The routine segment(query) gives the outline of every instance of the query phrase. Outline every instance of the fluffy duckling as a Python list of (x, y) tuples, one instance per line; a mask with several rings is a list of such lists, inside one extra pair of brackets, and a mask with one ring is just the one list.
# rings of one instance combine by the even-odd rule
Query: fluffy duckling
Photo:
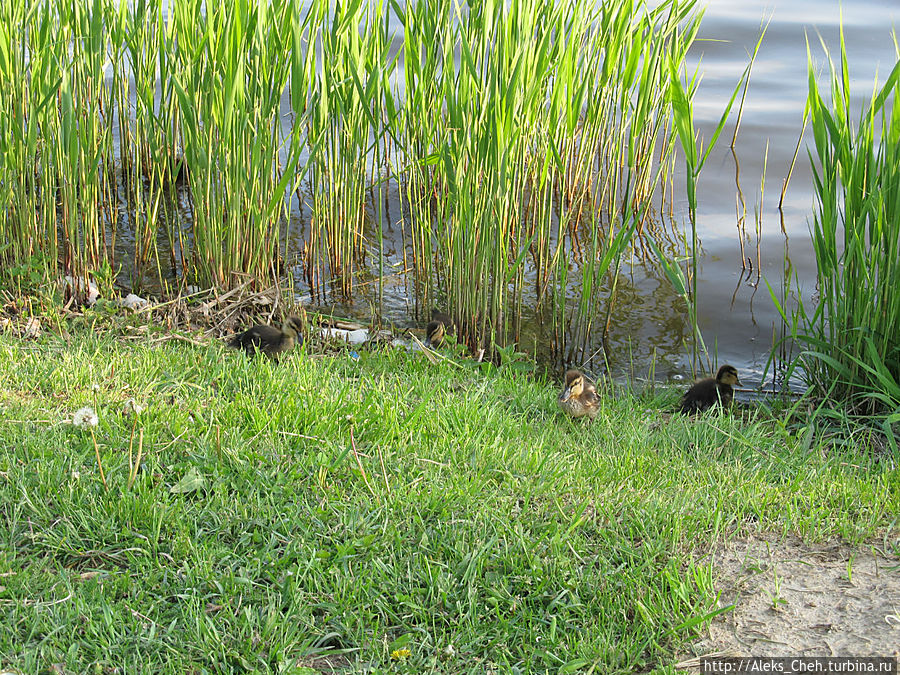
[(715, 378), (705, 378), (694, 383), (681, 399), (680, 411), (685, 414), (701, 412), (719, 404), (726, 408), (730, 406), (733, 398), (733, 390), (732, 385), (741, 385), (737, 371), (733, 366), (723, 365), (719, 369)]
[(455, 324), (450, 316), (447, 314), (434, 310), (432, 313), (432, 320), (426, 325), (426, 335), (425, 346), (433, 348), (439, 348), (443, 343), (445, 335), (455, 333)]
[(254, 355), (257, 351), (273, 358), (293, 348), (295, 344), (303, 344), (301, 319), (295, 316), (290, 316), (284, 322), (281, 328), (260, 324), (255, 325), (231, 339), (228, 343), (230, 347), (243, 350), (250, 356)]
[(561, 410), (575, 418), (586, 416), (593, 420), (599, 411), (600, 400), (594, 384), (582, 373), (576, 370), (567, 370), (565, 374), (565, 386), (558, 398), (558, 404)]

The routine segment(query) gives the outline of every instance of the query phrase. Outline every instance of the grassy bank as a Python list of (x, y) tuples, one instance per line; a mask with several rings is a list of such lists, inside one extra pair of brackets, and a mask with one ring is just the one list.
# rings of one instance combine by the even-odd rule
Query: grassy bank
[[(608, 396), (594, 425), (572, 423), (555, 411), (555, 385), (509, 375), (502, 369), (475, 370), (393, 351), (319, 357), (296, 353), (276, 367), (210, 346), (147, 337), (132, 342), (81, 336), (25, 342), (0, 335), (0, 626), (0, 663), (30, 673), (62, 663), (65, 672), (131, 672), (326, 671), (326, 663), (394, 672), (626, 672), (666, 665), (715, 607), (712, 569), (698, 561), (714, 541), (734, 533), (793, 532), (810, 541), (836, 537), (857, 543), (896, 532), (900, 473), (863, 446), (836, 448), (770, 420), (711, 417), (694, 422), (660, 413), (674, 400)], [(76, 410), (89, 404), (100, 416), (94, 435), (69, 423)], [(129, 461), (141, 448), (141, 468), (129, 489)], [(103, 463), (108, 490), (98, 475), (94, 438)], [(137, 417), (128, 400), (147, 406)]]

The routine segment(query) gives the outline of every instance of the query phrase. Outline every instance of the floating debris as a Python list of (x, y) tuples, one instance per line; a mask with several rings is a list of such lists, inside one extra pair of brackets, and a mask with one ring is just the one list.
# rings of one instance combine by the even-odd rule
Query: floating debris
[(349, 330), (338, 328), (321, 328), (320, 333), (323, 337), (341, 340), (353, 345), (363, 344), (368, 341), (370, 337), (370, 333), (368, 329), (362, 328), (354, 330)]
[(23, 335), (26, 338), (36, 338), (40, 336), (41, 332), (41, 324), (39, 319), (35, 317), (31, 317), (26, 324)]
[(136, 311), (143, 309), (149, 306), (149, 301), (133, 293), (129, 293), (125, 298), (120, 298), (115, 302), (120, 306)]

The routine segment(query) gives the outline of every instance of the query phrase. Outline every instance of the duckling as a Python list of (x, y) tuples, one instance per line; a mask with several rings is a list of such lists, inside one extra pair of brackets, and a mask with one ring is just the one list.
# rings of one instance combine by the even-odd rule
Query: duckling
[(424, 343), (426, 347), (438, 348), (442, 345), (445, 334), (445, 327), (442, 322), (432, 321), (426, 326), (426, 339)]
[(685, 414), (689, 414), (703, 411), (720, 404), (726, 408), (730, 406), (733, 398), (733, 390), (732, 385), (741, 385), (737, 371), (733, 366), (723, 365), (719, 369), (715, 378), (707, 378), (696, 381), (683, 396), (680, 405), (680, 411)]
[(593, 420), (599, 412), (600, 400), (595, 386), (584, 374), (577, 370), (567, 370), (565, 374), (565, 386), (558, 398), (558, 404), (561, 410), (575, 418), (586, 416)]
[(432, 320), (426, 325), (426, 335), (425, 346), (433, 348), (439, 348), (443, 343), (445, 335), (455, 333), (455, 323), (449, 315), (433, 309), (432, 314)]
[(280, 354), (292, 349), (296, 343), (302, 345), (303, 341), (301, 319), (295, 316), (290, 316), (284, 322), (280, 329), (269, 325), (257, 324), (232, 338), (228, 343), (230, 347), (243, 350), (251, 357), (258, 351), (271, 358), (275, 358)]

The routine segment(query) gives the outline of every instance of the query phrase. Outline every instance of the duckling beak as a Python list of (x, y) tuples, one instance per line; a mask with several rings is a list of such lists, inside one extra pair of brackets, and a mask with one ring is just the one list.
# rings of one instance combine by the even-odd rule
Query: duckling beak
[(739, 386), (743, 386), (743, 383), (739, 380), (741, 379), (737, 378), (735, 384)]
[(564, 402), (568, 401), (571, 396), (571, 389), (570, 387), (566, 387), (563, 391), (559, 398), (560, 402)]

